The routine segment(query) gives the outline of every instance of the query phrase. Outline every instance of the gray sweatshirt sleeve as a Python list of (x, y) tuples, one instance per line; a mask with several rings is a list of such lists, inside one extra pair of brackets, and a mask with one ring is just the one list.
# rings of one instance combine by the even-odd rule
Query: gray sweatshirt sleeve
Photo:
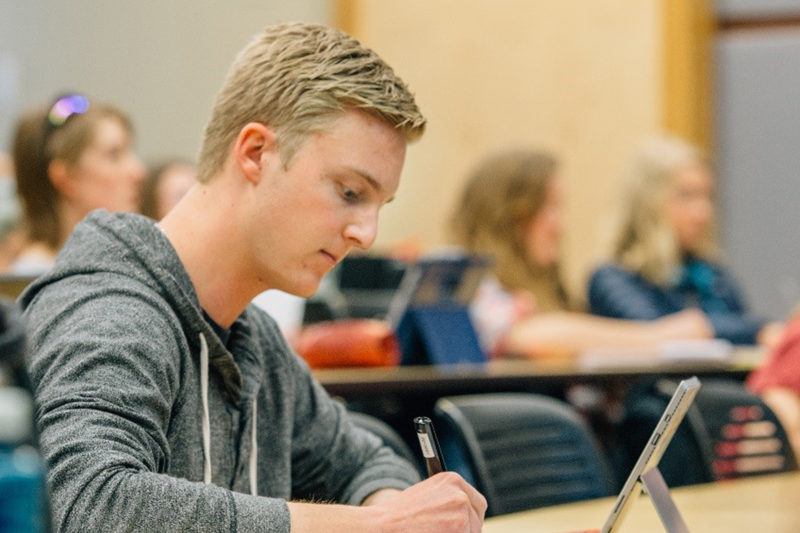
[(332, 401), (318, 383), (309, 379), (306, 384), (310, 394), (299, 396), (307, 400), (297, 407), (297, 417), (293, 442), (293, 475), (294, 497), (301, 499), (312, 498), (316, 500), (335, 501), (357, 505), (372, 493), (381, 488), (391, 488), (404, 489), (419, 480), (415, 467), (397, 456), (376, 436), (360, 428), (355, 427), (345, 415), (344, 408), (339, 404)]
[(223, 488), (158, 473), (166, 470), (170, 416), (177, 390), (181, 385), (177, 358), (171, 353), (178, 349), (178, 333), (166, 317), (168, 312), (155, 298), (151, 301), (122, 289), (102, 292), (83, 285), (60, 289), (48, 287), (47, 305), (34, 302), (26, 312), (31, 342), (28, 368), (34, 387), (41, 447), (49, 468), (48, 481), (51, 493), (54, 531), (260, 531), (289, 532), (288, 506), (283, 500), (242, 495)]
[(283, 392), (294, 398), (294, 423), (291, 437), (292, 457), (292, 499), (339, 502), (357, 505), (373, 492), (383, 488), (403, 489), (420, 480), (416, 468), (386, 447), (378, 437), (352, 424), (341, 404), (331, 399), (325, 390), (312, 376), (306, 363), (292, 352), (278, 332), (274, 322), (263, 324), (266, 329), (265, 335), (276, 344), (285, 359), (281, 365), (290, 370), (292, 386)]

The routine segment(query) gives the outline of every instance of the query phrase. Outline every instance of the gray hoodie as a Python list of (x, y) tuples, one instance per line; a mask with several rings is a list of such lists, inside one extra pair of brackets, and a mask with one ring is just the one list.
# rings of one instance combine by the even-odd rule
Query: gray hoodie
[(48, 465), (55, 531), (188, 531), (289, 532), (288, 499), (307, 499), (357, 504), (378, 488), (404, 488), (417, 480), (414, 468), (391, 453), (377, 438), (350, 425), (339, 404), (333, 402), (287, 345), (272, 319), (251, 305), (232, 326), (228, 350), (203, 317), (193, 285), (169, 241), (152, 221), (141, 216), (94, 212), (76, 228), (52, 270), (34, 283), (21, 297), (30, 335), (28, 369), (34, 386), (41, 446)]

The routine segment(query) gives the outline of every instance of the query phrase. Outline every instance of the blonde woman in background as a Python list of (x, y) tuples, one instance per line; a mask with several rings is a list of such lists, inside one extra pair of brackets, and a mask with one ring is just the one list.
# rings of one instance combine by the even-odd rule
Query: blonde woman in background
[(691, 310), (650, 322), (608, 319), (589, 315), (570, 302), (559, 273), (561, 236), (563, 232), (563, 186), (556, 159), (548, 153), (534, 150), (517, 150), (496, 154), (481, 162), (469, 177), (451, 222), (455, 240), (469, 252), (490, 256), (494, 263), (493, 275), (480, 287), (472, 307), (472, 316), (485, 349), (493, 354), (512, 354), (535, 358), (539, 357), (572, 355), (588, 348), (617, 347), (653, 347), (664, 340), (680, 338), (706, 338), (711, 332), (703, 314)]
[(667, 136), (650, 139), (643, 143), (633, 159), (627, 181), (623, 185), (620, 208), (611, 233), (609, 251), (610, 262), (595, 271), (589, 284), (589, 306), (592, 313), (611, 318), (653, 320), (669, 314), (695, 308), (708, 317), (715, 337), (725, 339), (737, 344), (771, 344), (779, 336), (782, 326), (753, 316), (749, 313), (742, 294), (731, 276), (719, 262), (714, 233), (713, 179), (707, 163), (696, 148), (677, 138)]
[(109, 105), (93, 103), (84, 95), (69, 94), (58, 97), (51, 105), (35, 109), (23, 115), (17, 126), (13, 142), (13, 154), (18, 193), (22, 202), (27, 243), (10, 269), (14, 274), (37, 275), (48, 270), (75, 225), (94, 209), (103, 208), (113, 212), (138, 210), (140, 185), (144, 177), (144, 167), (132, 149), (132, 124), (123, 112)]

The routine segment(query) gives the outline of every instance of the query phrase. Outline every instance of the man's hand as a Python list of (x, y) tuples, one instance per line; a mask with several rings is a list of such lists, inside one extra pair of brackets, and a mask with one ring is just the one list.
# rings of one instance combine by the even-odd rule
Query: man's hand
[(401, 491), (384, 490), (373, 493), (361, 507), (290, 502), (291, 528), (292, 533), (323, 531), (347, 533), (406, 533), (410, 531), (417, 533), (480, 533), (487, 505), (485, 498), (459, 475), (452, 472), (443, 472)]
[(376, 519), (380, 531), (400, 533), (410, 531), (422, 533), (477, 533), (481, 531), (487, 503), (484, 497), (458, 474), (451, 472), (444, 472), (435, 475), (411, 487), (392, 497), (382, 498), (371, 507), (378, 512)]

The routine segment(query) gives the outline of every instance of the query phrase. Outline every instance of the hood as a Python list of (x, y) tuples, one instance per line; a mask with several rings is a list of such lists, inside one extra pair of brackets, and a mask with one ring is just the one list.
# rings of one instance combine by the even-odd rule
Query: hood
[(150, 289), (163, 298), (176, 313), (193, 354), (200, 354), (200, 334), (207, 340), (211, 369), (219, 380), (227, 402), (236, 403), (241, 393), (242, 377), (233, 357), (205, 319), (192, 283), (174, 248), (154, 220), (135, 214), (111, 214), (102, 209), (91, 213), (76, 227), (62, 249), (53, 268), (35, 281), (21, 294), (19, 301), (23, 309), (46, 287), (74, 276), (105, 274), (104, 279), (117, 277), (122, 284), (127, 277), (137, 283), (130, 284), (142, 290)]

